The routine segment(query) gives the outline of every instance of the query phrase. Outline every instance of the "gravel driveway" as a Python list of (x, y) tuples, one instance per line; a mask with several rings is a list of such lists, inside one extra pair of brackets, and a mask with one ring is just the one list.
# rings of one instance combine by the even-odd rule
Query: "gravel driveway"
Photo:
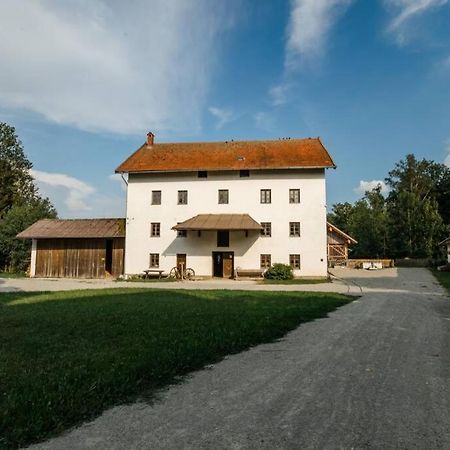
[(276, 343), (263, 345), (230, 357), (208, 369), (194, 373), (186, 382), (164, 391), (153, 405), (141, 403), (113, 408), (97, 419), (35, 448), (58, 449), (314, 449), (450, 449), (450, 300), (426, 269), (400, 269), (376, 272), (341, 270), (339, 275), (363, 285), (364, 293), (361, 298), (333, 313), (327, 318), (304, 324)]

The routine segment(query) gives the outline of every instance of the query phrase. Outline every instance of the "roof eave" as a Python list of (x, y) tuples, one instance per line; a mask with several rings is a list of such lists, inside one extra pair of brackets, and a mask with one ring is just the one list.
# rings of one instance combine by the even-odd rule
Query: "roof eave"
[(232, 168), (206, 168), (176, 169), (154, 170), (145, 169), (139, 170), (120, 170), (120, 165), (115, 171), (115, 173), (169, 173), (184, 173), (200, 171), (209, 171), (213, 172), (226, 171), (251, 170), (306, 170), (329, 169), (336, 169), (337, 165), (321, 165), (319, 166), (298, 166), (276, 167), (254, 167)]

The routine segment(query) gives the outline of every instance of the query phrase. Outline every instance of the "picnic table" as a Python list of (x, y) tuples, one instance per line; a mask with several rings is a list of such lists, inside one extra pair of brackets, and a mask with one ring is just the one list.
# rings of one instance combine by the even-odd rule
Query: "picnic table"
[(165, 270), (157, 269), (145, 269), (147, 270), (143, 270), (144, 276), (143, 274), (143, 279), (147, 279), (151, 277), (149, 276), (152, 274), (158, 274), (158, 278), (160, 279), (162, 278), (162, 274), (164, 271)]

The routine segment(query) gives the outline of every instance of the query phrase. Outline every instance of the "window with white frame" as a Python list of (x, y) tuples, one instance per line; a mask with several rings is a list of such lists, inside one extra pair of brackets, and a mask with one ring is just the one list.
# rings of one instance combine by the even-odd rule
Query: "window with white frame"
[(271, 190), (269, 189), (261, 189), (260, 192), (260, 203), (265, 204), (270, 204), (271, 202)]
[(150, 268), (159, 268), (159, 254), (157, 253), (150, 253)]
[(263, 269), (267, 269), (271, 267), (271, 255), (269, 254), (261, 254), (260, 257), (260, 268)]
[(151, 231), (150, 236), (153, 237), (160, 237), (160, 223), (151, 223)]
[(261, 222), (262, 229), (261, 230), (261, 236), (266, 237), (271, 237), (271, 222)]
[(188, 191), (186, 190), (179, 190), (178, 193), (178, 204), (181, 205), (187, 205), (188, 203)]
[(227, 189), (219, 189), (218, 192), (218, 203), (221, 204), (228, 204), (229, 202), (229, 190)]
[(289, 257), (290, 266), (295, 270), (301, 269), (300, 268), (300, 254), (290, 254)]
[(300, 237), (300, 222), (289, 222), (289, 236), (292, 237)]
[(289, 192), (289, 201), (291, 204), (300, 203), (300, 189), (290, 189)]

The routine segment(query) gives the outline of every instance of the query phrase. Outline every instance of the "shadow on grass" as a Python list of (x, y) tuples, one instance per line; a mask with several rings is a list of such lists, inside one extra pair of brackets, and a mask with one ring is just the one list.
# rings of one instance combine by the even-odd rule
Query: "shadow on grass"
[(291, 292), (152, 290), (151, 289), (127, 289), (89, 290), (43, 293), (5, 293), (0, 295), (0, 425), (0, 446), (14, 448), (47, 438), (83, 421), (95, 417), (108, 407), (133, 400), (143, 396), (148, 400), (160, 388), (175, 382), (188, 373), (218, 361), (226, 355), (239, 352), (260, 343), (273, 341), (280, 338), (303, 322), (326, 316), (330, 312), (352, 300), (339, 294)]

